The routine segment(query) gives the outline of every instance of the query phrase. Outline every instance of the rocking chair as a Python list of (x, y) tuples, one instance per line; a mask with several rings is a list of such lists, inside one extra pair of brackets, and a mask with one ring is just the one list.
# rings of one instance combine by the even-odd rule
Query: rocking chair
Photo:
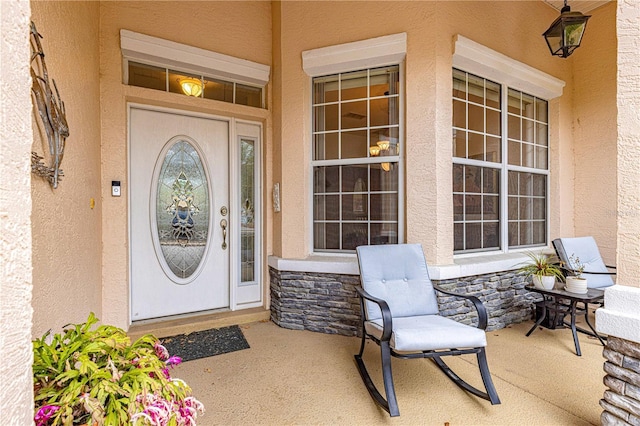
[[(486, 309), (477, 297), (447, 292), (431, 282), (421, 245), (417, 244), (358, 246), (357, 250), (362, 286), (357, 288), (361, 306), (362, 340), (359, 354), (355, 355), (356, 364), (366, 387), (375, 402), (392, 416), (400, 416), (394, 388), (390, 356), (403, 359), (429, 358), (452, 380), (463, 389), (494, 404), (501, 404), (489, 371), (485, 352), (487, 316)], [(451, 296), (460, 297), (472, 302), (478, 313), (478, 324), (476, 328), (439, 315), (435, 290)], [(445, 355), (476, 354), (481, 375), (486, 392), (479, 390), (463, 380), (449, 368), (442, 359)], [(373, 383), (362, 358), (367, 337), (381, 347), (382, 372), (386, 398), (382, 396)]]
[(563, 238), (558, 238), (553, 240), (553, 245), (557, 255), (563, 266), (563, 271), (565, 275), (574, 275), (578, 273), (577, 268), (577, 262), (582, 263), (585, 268), (581, 275), (587, 278), (587, 288), (593, 288), (604, 289), (615, 284), (612, 276), (616, 276), (615, 266), (606, 265), (603, 260), (595, 240), (591, 235), (585, 237)]

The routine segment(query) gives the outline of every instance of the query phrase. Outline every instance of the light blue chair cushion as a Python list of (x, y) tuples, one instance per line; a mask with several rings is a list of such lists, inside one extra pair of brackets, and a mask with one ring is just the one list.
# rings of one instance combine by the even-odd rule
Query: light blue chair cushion
[[(407, 318), (392, 318), (393, 329), (390, 341), (390, 346), (397, 351), (419, 351), (436, 350), (446, 348), (456, 348), (461, 349), (465, 348), (486, 347), (486, 336), (485, 331), (438, 315), (424, 315)], [(382, 318), (365, 322), (365, 330), (369, 334), (381, 339), (383, 329)]]
[(583, 263), (585, 267), (583, 275), (587, 280), (587, 286), (590, 288), (599, 288), (611, 286), (615, 283), (610, 275), (597, 275), (587, 273), (589, 272), (609, 272), (602, 258), (595, 240), (590, 236), (585, 237), (565, 238), (556, 239), (561, 242), (558, 248), (560, 259), (564, 261), (570, 269), (576, 269), (577, 265), (572, 261), (571, 256), (579, 258), (581, 263)]
[[(358, 246), (357, 250), (360, 269), (362, 286), (365, 291), (375, 297), (385, 300), (388, 304), (395, 324), (396, 318), (437, 314), (438, 308), (436, 296), (428, 272), (421, 245), (417, 244), (401, 244), (394, 245)], [(381, 318), (381, 311), (375, 303), (366, 301), (366, 319), (373, 320)]]

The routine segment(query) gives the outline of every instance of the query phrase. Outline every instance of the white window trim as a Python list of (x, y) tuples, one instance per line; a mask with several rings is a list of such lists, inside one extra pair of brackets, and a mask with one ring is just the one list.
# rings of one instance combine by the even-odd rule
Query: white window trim
[[(565, 82), (559, 79), (500, 53), (458, 34), (454, 38), (453, 67), (481, 76), (512, 88), (549, 101), (562, 95)], [(505, 245), (499, 252), (479, 252), (459, 253), (453, 255), (455, 265), (448, 265), (441, 267), (434, 267), (436, 277), (443, 279), (514, 269), (514, 265), (509, 266), (512, 262), (511, 256), (523, 256), (522, 252), (527, 249), (513, 249), (508, 251)], [(549, 220), (550, 208), (547, 202), (547, 220)], [(547, 196), (549, 197), (549, 182), (547, 178)], [(549, 242), (549, 226), (546, 233)], [(550, 167), (546, 172), (547, 177), (550, 172)], [(501, 119), (506, 121), (506, 114)], [(505, 122), (501, 126), (505, 129)]]
[[(316, 77), (354, 71), (394, 65), (400, 65), (400, 84), (402, 91), (400, 100), (404, 98), (404, 67), (403, 63), (407, 53), (407, 33), (398, 33), (385, 36), (309, 50), (302, 52), (302, 63), (304, 72), (311, 77)], [(309, 230), (310, 252), (319, 256), (311, 262), (320, 265), (318, 269), (323, 270), (333, 263), (329, 257), (323, 256), (324, 252), (314, 252), (313, 235), (313, 225)], [(399, 201), (398, 212), (398, 242), (404, 242), (404, 203)], [(400, 101), (399, 122), (404, 123), (404, 101)], [(404, 179), (399, 179), (398, 195), (405, 194)], [(354, 254), (346, 254), (347, 258), (351, 258), (348, 270), (353, 272), (355, 258)], [(399, 169), (399, 176), (404, 176), (404, 163), (401, 157), (398, 163)], [(309, 199), (310, 211), (313, 211), (313, 191), (310, 192)], [(404, 135), (400, 133), (400, 145), (404, 147)], [(313, 188), (313, 175), (311, 175), (309, 187)], [(282, 266), (278, 262), (274, 262), (278, 270)], [(339, 255), (344, 253), (335, 253), (327, 252), (327, 254)], [(302, 265), (309, 266), (304, 261)]]
[(455, 44), (453, 58), (453, 66), (488, 79), (503, 83), (514, 89), (520, 90), (543, 99), (550, 100), (562, 95), (565, 82), (559, 79), (523, 63), (513, 59), (458, 34), (454, 38)]
[(402, 62), (406, 56), (407, 47), (407, 36), (405, 32), (391, 35), (310, 50), (302, 51), (303, 70), (312, 77), (335, 74), (362, 69), (366, 69), (398, 64)]
[(148, 64), (171, 68), (182, 71), (205, 75), (239, 83), (263, 87), (269, 82), (270, 66), (175, 42), (130, 31), (125, 29), (120, 30), (121, 51), (125, 61), (136, 61)]

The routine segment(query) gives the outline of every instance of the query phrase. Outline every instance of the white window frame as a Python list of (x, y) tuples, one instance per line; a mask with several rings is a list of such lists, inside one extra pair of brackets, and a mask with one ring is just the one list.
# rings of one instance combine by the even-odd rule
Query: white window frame
[(241, 186), (240, 147), (242, 140), (248, 140), (254, 142), (254, 178), (255, 182), (254, 197), (254, 281), (241, 282), (241, 226), (231, 227), (235, 230), (232, 241), (237, 242), (238, 249), (234, 250), (230, 269), (232, 286), (231, 303), (233, 310), (250, 308), (263, 306), (264, 298), (262, 280), (263, 215), (262, 206), (262, 141), (263, 127), (261, 123), (238, 119), (233, 119), (234, 131), (232, 138), (235, 142), (230, 145), (230, 152), (232, 160), (230, 164), (230, 176), (233, 176), (233, 185), (230, 185), (230, 205), (235, 207), (237, 211), (229, 213), (237, 225), (241, 223), (241, 205), (242, 201), (240, 198)]
[[(407, 36), (405, 32), (386, 36), (310, 50), (302, 52), (303, 69), (309, 77), (317, 77), (394, 65), (399, 65), (399, 122), (400, 128), (398, 145), (401, 151), (398, 160), (398, 243), (404, 242), (404, 200), (405, 196), (404, 181), (404, 154), (405, 150), (404, 137), (404, 61), (407, 49), (406, 45)], [(353, 255), (352, 251), (315, 251), (313, 215), (309, 218), (310, 252), (321, 255)], [(329, 160), (313, 161), (313, 152), (311, 148), (309, 159), (312, 171), (315, 166), (323, 166), (342, 163), (342, 160)], [(313, 189), (313, 172), (308, 183), (310, 189), (308, 202), (310, 207), (310, 212), (314, 212)], [(351, 163), (376, 163), (370, 158), (364, 158)], [(313, 79), (310, 80), (311, 90), (313, 94)], [(313, 123), (313, 110), (309, 121)]]
[(123, 83), (128, 85), (129, 77), (129, 61), (166, 69), (174, 71), (217, 79), (232, 83), (234, 88), (234, 104), (237, 84), (261, 88), (262, 96), (261, 102), (263, 109), (265, 104), (265, 87), (269, 81), (270, 73), (270, 66), (172, 41), (143, 34), (124, 29), (120, 29), (120, 42), (123, 59)]
[(505, 84), (510, 87), (549, 101), (562, 95), (565, 82), (559, 79), (500, 53), (460, 35), (455, 35), (455, 50), (453, 56), (453, 67), (472, 73), (490, 80)]
[(249, 85), (264, 87), (269, 82), (270, 67), (259, 63), (163, 39), (127, 30), (122, 28), (120, 32), (121, 50), (124, 59), (163, 67), (167, 67), (196, 74), (203, 74), (224, 80), (228, 80)]
[[(540, 98), (549, 101), (562, 95), (565, 82), (552, 76), (511, 58), (473, 41), (461, 35), (455, 35), (454, 42), (453, 67), (501, 84), (501, 94), (502, 160), (499, 167), (501, 171), (500, 206), (500, 223), (501, 237), (499, 250), (485, 251), (471, 251), (454, 254), (454, 258), (469, 257), (494, 253), (502, 253), (522, 251), (527, 248), (516, 248), (509, 250), (508, 231), (508, 171), (531, 172), (545, 175), (547, 181), (546, 196), (547, 200), (546, 213), (547, 231), (546, 239), (548, 244), (549, 236), (550, 209), (549, 204), (550, 195), (549, 191), (550, 161), (547, 160), (547, 170), (525, 168), (518, 166), (508, 165), (508, 155), (507, 150), (508, 138), (506, 133), (507, 129), (508, 109), (508, 88), (514, 89)], [(485, 167), (485, 162), (480, 163), (473, 160), (457, 158), (455, 164), (467, 164)], [(549, 116), (547, 126), (551, 127), (551, 117)]]

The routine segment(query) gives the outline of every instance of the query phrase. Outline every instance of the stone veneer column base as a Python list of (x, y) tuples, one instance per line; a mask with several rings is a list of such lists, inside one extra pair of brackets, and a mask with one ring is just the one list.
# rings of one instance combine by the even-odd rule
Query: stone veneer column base
[(640, 344), (615, 337), (609, 337), (603, 354), (606, 359), (604, 370), (607, 374), (604, 379), (604, 383), (609, 389), (605, 391), (604, 398), (600, 400), (600, 404), (604, 411), (601, 416), (601, 425), (627, 425), (640, 426)]
[[(351, 336), (360, 335), (360, 302), (354, 287), (361, 285), (359, 275), (281, 271), (269, 266), (271, 301), (271, 320), (283, 328), (306, 330)], [(527, 291), (524, 287), (526, 283), (522, 275), (512, 271), (502, 272), (433, 282), (445, 289), (456, 293), (473, 294), (481, 300), (487, 309), (489, 318), (487, 330), (496, 330), (512, 324), (532, 319), (534, 302), (542, 299), (539, 294)], [(477, 316), (474, 308), (463, 300), (452, 296), (443, 295), (438, 293), (438, 303), (442, 315), (463, 323), (475, 325)]]
[(600, 404), (604, 411), (601, 415), (601, 424), (607, 426), (629, 425), (640, 426), (640, 312), (638, 308), (640, 304), (640, 288), (618, 285), (605, 289), (604, 308), (596, 310), (596, 326), (598, 332), (608, 335), (607, 344), (604, 350), (603, 354), (606, 359), (604, 366), (605, 373), (604, 384), (608, 387)]

